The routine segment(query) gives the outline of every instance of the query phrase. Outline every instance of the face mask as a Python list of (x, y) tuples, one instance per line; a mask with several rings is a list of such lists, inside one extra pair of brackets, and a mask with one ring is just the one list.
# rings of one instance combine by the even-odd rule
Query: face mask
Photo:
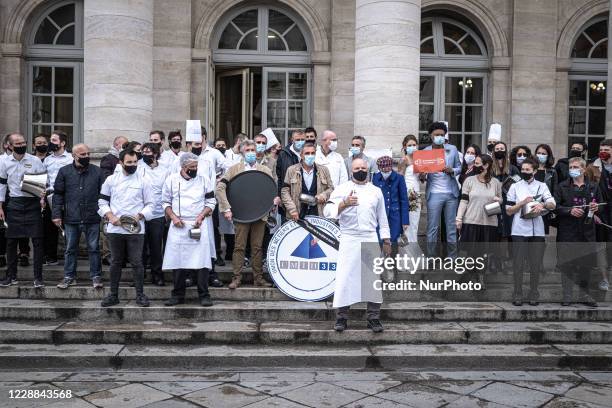
[(305, 143), (305, 141), (295, 141), (293, 145), (295, 150), (299, 152), (300, 151), (301, 151)]
[(180, 149), (182, 145), (181, 141), (172, 141), (171, 140), (170, 145), (173, 149)]
[(266, 149), (266, 145), (264, 144), (257, 144), (256, 147), (256, 152), (259, 153), (264, 153)]
[(578, 150), (570, 150), (569, 157), (572, 158), (576, 157), (580, 157), (582, 156), (582, 152)]
[(349, 153), (354, 156), (359, 155), (361, 153), (361, 149), (358, 147), (351, 146), (349, 150)]
[(548, 159), (548, 155), (546, 154), (537, 154), (538, 161), (542, 164), (546, 163), (547, 159)]
[(353, 172), (352, 175), (355, 180), (358, 181), (362, 182), (366, 180), (368, 175), (367, 171), (361, 170), (355, 172)]
[(39, 145), (35, 147), (36, 151), (42, 154), (49, 152), (48, 151), (48, 146), (46, 145)]
[(127, 165), (123, 167), (125, 168), (124, 169), (128, 175), (134, 174), (136, 172), (137, 168), (137, 166), (135, 165)]
[(160, 149), (161, 152), (162, 148), (163, 143), (161, 142), (156, 142), (158, 143), (155, 143)]
[(494, 157), (499, 160), (500, 160), (506, 157), (506, 152), (504, 151), (498, 151), (494, 152)]
[(48, 147), (48, 151), (53, 152), (59, 150), (59, 145), (52, 142), (49, 142)]
[(329, 147), (330, 151), (336, 151), (337, 147), (337, 141), (331, 141)]
[(225, 154), (226, 150), (227, 149), (223, 147), (220, 147), (216, 149), (223, 154)]
[(392, 172), (390, 171), (386, 172), (382, 171), (381, 172), (382, 175), (385, 180), (389, 178)]
[(436, 135), (433, 140), (435, 145), (443, 145), (445, 142), (445, 137), (442, 135)]
[(518, 165), (521, 165), (526, 158), (527, 157), (521, 156), (517, 156), (516, 159)]
[(464, 159), (467, 164), (472, 164), (475, 160), (475, 155), (471, 154), (466, 154), (465, 156), (464, 154)]
[(135, 152), (137, 159), (140, 160), (142, 159), (142, 153), (140, 152)]
[(492, 152), (495, 146), (495, 143), (489, 143), (487, 146), (487, 150), (490, 152)]
[(144, 160), (142, 161), (148, 165), (152, 164), (154, 161), (154, 156), (152, 155), (143, 155), (142, 159)]
[(244, 156), (245, 160), (247, 163), (252, 165), (253, 164), (256, 162), (256, 153), (254, 152), (246, 152)]
[[(601, 160), (607, 161), (610, 157), (610, 153), (608, 152), (599, 152), (599, 155), (598, 155)], [(16, 147), (15, 150), (17, 149)]]
[(533, 176), (533, 173), (531, 173), (521, 172), (521, 178), (526, 181), (530, 181)]
[(191, 151), (194, 155), (198, 156), (200, 155), (202, 151), (202, 147), (197, 147), (199, 148), (193, 147), (192, 147)]
[(315, 160), (315, 155), (309, 155), (304, 157), (304, 161), (307, 166), (311, 166), (314, 164)]
[(186, 172), (187, 175), (192, 179), (196, 178), (197, 176), (197, 169), (188, 169)]
[(576, 178), (580, 176), (581, 174), (581, 173), (580, 169), (569, 169), (569, 176), (572, 178)]
[(23, 145), (25, 146), (17, 146), (13, 148), (14, 152), (19, 155), (21, 155), (25, 154), (27, 150), (27, 146)]
[(417, 152), (417, 146), (407, 146), (405, 150), (407, 154), (413, 154), (416, 150)]
[(484, 169), (483, 170), (483, 166), (474, 166), (472, 169), (472, 170), (474, 174), (478, 174), (482, 173)]
[(78, 159), (77, 157), (77, 161), (82, 167), (86, 167), (89, 165), (90, 161), (90, 157), (79, 157)]

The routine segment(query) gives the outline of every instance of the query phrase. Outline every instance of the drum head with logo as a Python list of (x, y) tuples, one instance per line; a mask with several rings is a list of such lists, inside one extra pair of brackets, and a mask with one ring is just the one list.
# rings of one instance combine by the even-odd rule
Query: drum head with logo
[[(327, 244), (317, 239), (310, 233), (293, 221), (288, 221), (281, 226), (271, 239), (267, 254), (267, 265), (271, 277), (281, 292), (294, 299), (302, 301), (318, 301), (327, 298), (334, 294), (337, 257), (338, 251)], [(314, 226), (339, 239), (340, 235), (340, 229), (335, 223), (322, 217), (309, 216), (305, 218)]]
[(228, 183), (227, 190), (227, 199), (230, 204), (233, 218), (236, 222), (248, 223), (256, 221), (262, 218), (268, 214), (273, 205), (273, 201), (278, 193), (276, 184), (272, 177), (263, 172), (254, 170), (252, 171), (245, 171), (237, 175)]

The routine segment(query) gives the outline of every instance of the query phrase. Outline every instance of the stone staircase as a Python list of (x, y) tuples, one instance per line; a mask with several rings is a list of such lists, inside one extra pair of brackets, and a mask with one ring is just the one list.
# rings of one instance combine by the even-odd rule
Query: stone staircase
[[(146, 285), (145, 292), (153, 302), (149, 308), (139, 308), (133, 301), (135, 294), (130, 285), (131, 271), (126, 267), (120, 292), (121, 304), (108, 309), (100, 308), (100, 300), (109, 289), (95, 290), (90, 286), (86, 261), (80, 261), (77, 274), (79, 285), (63, 290), (54, 287), (62, 278), (61, 266), (45, 268), (46, 289), (38, 290), (31, 287), (31, 268), (22, 268), (19, 273), (20, 285), (0, 289), (0, 367), (15, 369), (123, 368), (138, 369), (223, 369), (241, 367), (328, 367), (374, 369), (565, 369), (611, 369), (612, 363), (612, 304), (606, 301), (605, 292), (598, 292), (599, 309), (576, 305), (561, 308), (558, 302), (560, 295), (559, 274), (552, 271), (542, 276), (541, 297), (545, 302), (538, 306), (515, 307), (509, 303), (511, 292), (511, 275), (497, 273), (487, 285), (487, 295), (477, 300), (473, 295), (452, 294), (444, 298), (413, 292), (387, 292), (382, 311), (384, 333), (375, 334), (366, 328), (364, 304), (353, 307), (348, 330), (341, 334), (332, 331), (335, 314), (330, 301), (307, 303), (293, 301), (274, 288), (256, 288), (246, 285), (234, 291), (223, 288), (211, 288), (214, 307), (206, 308), (198, 306), (196, 288), (189, 288), (187, 304), (166, 308), (162, 302), (170, 296), (171, 286), (161, 287)], [(230, 268), (218, 268), (222, 280), (229, 281)]]

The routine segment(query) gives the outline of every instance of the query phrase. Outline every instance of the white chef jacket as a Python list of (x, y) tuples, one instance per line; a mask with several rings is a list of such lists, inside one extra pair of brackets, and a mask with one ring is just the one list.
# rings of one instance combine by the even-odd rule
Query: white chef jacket
[(223, 154), (218, 150), (209, 146), (208, 144), (205, 144), (201, 153), (199, 156), (201, 160), (205, 160), (212, 164), (216, 175), (219, 176), (223, 174), (230, 166), (228, 166), (228, 162)]
[(172, 169), (178, 162), (178, 160), (182, 152), (180, 150), (178, 154), (176, 154), (171, 150), (164, 150), (161, 154), (159, 159), (158, 160), (159, 163), (165, 167), (169, 169)]
[[(125, 175), (122, 170), (121, 172), (113, 174), (106, 179), (102, 186), (98, 203), (99, 209), (98, 214), (102, 217), (110, 211), (117, 217), (125, 215), (135, 216), (139, 213), (143, 215), (146, 220), (153, 220), (154, 208), (154, 199), (152, 189), (148, 179), (137, 172), (131, 175)], [(120, 226), (116, 226), (108, 223), (106, 233), (130, 234)], [(140, 220), (141, 228), (140, 234), (144, 234), (145, 230), (144, 220)]]
[(347, 171), (345, 163), (343, 157), (338, 152), (332, 151), (326, 156), (323, 152), (320, 146), (317, 147), (315, 163), (318, 165), (324, 166), (328, 169), (332, 181), (334, 186), (338, 186), (343, 183), (349, 180)]
[(173, 211), (179, 218), (193, 220), (207, 207), (214, 209), (216, 205), (216, 200), (214, 197), (214, 183), (210, 181), (207, 177), (199, 176), (193, 179), (186, 180), (179, 172), (168, 176), (164, 184), (162, 192), (162, 206), (164, 210), (168, 207), (172, 207)]
[(146, 178), (147, 178), (151, 186), (154, 203), (154, 209), (152, 215), (153, 219), (164, 217), (165, 214), (162, 205), (162, 190), (166, 179), (168, 175), (168, 169), (159, 164), (154, 168), (152, 168), (141, 160), (138, 163), (137, 173)]
[(48, 185), (53, 188), (56, 178), (60, 168), (73, 163), (74, 160), (71, 153), (64, 151), (62, 154), (58, 155), (53, 154), (49, 155), (44, 159), (43, 164), (45, 166), (48, 176)]
[[(535, 197), (540, 195), (542, 204), (551, 202), (556, 204), (546, 184), (533, 179), (530, 183), (523, 180), (511, 185), (507, 195), (508, 207), (511, 206), (529, 196)], [(521, 218), (521, 211), (519, 211), (513, 216), (511, 235), (531, 237), (536, 236), (545, 237), (545, 230), (542, 216), (529, 219)]]
[(0, 163), (0, 202), (5, 202), (6, 196), (7, 186), (9, 191), (10, 197), (31, 197), (31, 195), (21, 191), (21, 182), (24, 174), (30, 174), (45, 173), (45, 168), (42, 162), (35, 156), (26, 152), (19, 162), (13, 154), (9, 155), (4, 155)]
[(231, 149), (227, 149), (225, 152), (226, 165), (227, 167), (228, 168), (235, 164), (239, 163), (242, 159), (242, 157), (243, 157), (241, 153), (236, 153)]

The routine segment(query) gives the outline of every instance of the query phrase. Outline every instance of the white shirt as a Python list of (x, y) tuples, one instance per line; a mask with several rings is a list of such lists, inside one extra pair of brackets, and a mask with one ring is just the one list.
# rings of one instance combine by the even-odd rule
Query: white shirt
[(201, 159), (209, 161), (213, 166), (215, 170), (216, 175), (222, 175), (229, 167), (226, 160), (225, 156), (219, 151), (213, 148), (206, 144), (201, 153), (200, 156)]
[(226, 163), (226, 167), (228, 168), (235, 164), (239, 163), (241, 161), (242, 157), (243, 156), (239, 153), (235, 153), (232, 149), (227, 149), (224, 154), (225, 155)]
[(303, 166), (301, 168), (303, 176), (303, 180), (308, 190), (309, 188), (309, 191), (311, 187), (313, 182), (314, 174), (314, 165), (313, 167), (310, 171), (306, 170)]
[(211, 182), (207, 177), (197, 176), (196, 178), (187, 180), (178, 172), (167, 177), (163, 187), (162, 196), (162, 204), (163, 208), (172, 207), (173, 212), (180, 218), (184, 220), (189, 219), (194, 219), (208, 207), (214, 210), (216, 203), (214, 196), (214, 182)]
[[(137, 172), (131, 175), (126, 175), (121, 171), (108, 177), (102, 186), (98, 203), (99, 209), (98, 214), (102, 217), (110, 211), (117, 217), (124, 215), (135, 216), (140, 213), (147, 220), (153, 219), (154, 205), (154, 200), (151, 186), (147, 178), (145, 178)], [(107, 226), (107, 233), (129, 234), (130, 233), (120, 226), (116, 226), (109, 223)], [(140, 220), (141, 228), (140, 234), (144, 234), (145, 230), (144, 220)]]
[(153, 219), (164, 217), (164, 209), (162, 206), (162, 190), (166, 179), (168, 175), (168, 169), (158, 163), (157, 167), (152, 168), (141, 160), (138, 163), (137, 173), (146, 178), (150, 183), (154, 204), (154, 208), (152, 214)]
[(178, 154), (176, 154), (171, 150), (164, 150), (161, 154), (159, 159), (158, 162), (165, 167), (169, 169), (175, 168), (174, 167), (177, 162), (178, 164), (178, 160), (182, 151), (181, 152), (180, 150)]
[(62, 154), (58, 155), (53, 154), (49, 155), (44, 159), (43, 163), (46, 169), (48, 176), (48, 185), (53, 188), (56, 178), (60, 168), (73, 163), (74, 160), (70, 152), (64, 151)]
[[(508, 203), (517, 203), (529, 196), (536, 198), (536, 196), (542, 196), (538, 201), (545, 203), (551, 203), (556, 204), (546, 184), (533, 179), (529, 184), (523, 180), (511, 185), (507, 195), (507, 199)], [(521, 211), (518, 211), (513, 218), (511, 235), (531, 237), (536, 236), (545, 236), (544, 224), (542, 216), (529, 219), (521, 218)], [(508, 204), (506, 207), (507, 208), (515, 204)]]
[[(370, 183), (362, 184), (357, 184), (352, 181), (348, 181), (335, 188), (331, 195), (328, 203), (324, 208), (324, 217), (338, 219), (342, 237), (353, 235), (367, 235), (371, 234), (379, 228), (380, 239), (390, 238), (390, 233), (382, 190)], [(349, 196), (352, 190), (358, 198), (358, 205), (345, 208), (339, 215), (338, 213), (338, 205)]]
[(8, 187), (10, 197), (31, 197), (31, 195), (21, 191), (21, 182), (24, 174), (33, 174), (44, 173), (45, 169), (43, 163), (36, 157), (26, 152), (19, 162), (12, 154), (4, 157), (0, 162), (0, 202), (5, 202), (7, 187)]
[(338, 186), (344, 182), (348, 181), (348, 175), (345, 163), (343, 157), (338, 153), (334, 151), (330, 151), (328, 155), (325, 155), (322, 150), (321, 146), (317, 147), (315, 163), (318, 165), (324, 166), (328, 169), (332, 181), (334, 186)]

